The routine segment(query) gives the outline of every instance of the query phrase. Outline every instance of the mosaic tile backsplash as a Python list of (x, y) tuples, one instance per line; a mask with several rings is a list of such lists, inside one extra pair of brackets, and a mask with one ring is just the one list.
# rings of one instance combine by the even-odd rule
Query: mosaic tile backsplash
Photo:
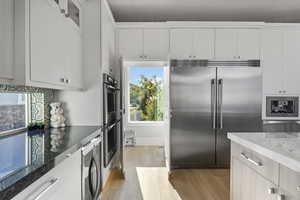
[(0, 93), (24, 93), (29, 94), (28, 96), (30, 104), (30, 114), (29, 118), (31, 122), (45, 122), (46, 127), (49, 127), (50, 123), (50, 108), (49, 104), (54, 101), (55, 101), (56, 97), (56, 90), (50, 89), (39, 88), (33, 87), (23, 86), (1, 85), (0, 83)]

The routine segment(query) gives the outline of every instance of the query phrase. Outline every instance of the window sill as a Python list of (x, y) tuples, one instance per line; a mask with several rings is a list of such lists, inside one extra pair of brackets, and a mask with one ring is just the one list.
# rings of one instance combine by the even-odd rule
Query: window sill
[(11, 130), (0, 132), (0, 137), (4, 137), (16, 134), (23, 132), (27, 130), (27, 128), (23, 127), (25, 128), (22, 128)]

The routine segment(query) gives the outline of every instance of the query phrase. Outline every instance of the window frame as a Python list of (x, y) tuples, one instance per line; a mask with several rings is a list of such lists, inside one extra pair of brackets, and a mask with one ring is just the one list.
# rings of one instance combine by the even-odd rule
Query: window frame
[(125, 69), (125, 84), (126, 86), (124, 87), (125, 91), (124, 93), (126, 99), (124, 103), (126, 112), (125, 116), (126, 115), (128, 126), (150, 126), (154, 124), (159, 125), (164, 125), (166, 121), (167, 117), (165, 113), (166, 113), (167, 110), (166, 105), (166, 97), (163, 98), (165, 98), (164, 103), (164, 110), (163, 108), (164, 115), (163, 120), (159, 121), (132, 121), (130, 118), (130, 112), (129, 108), (130, 102), (130, 84), (129, 80), (130, 74), (130, 68), (133, 67), (159, 67), (163, 68), (164, 72), (163, 77), (163, 89), (165, 93), (169, 91), (166, 90), (166, 85), (167, 81), (166, 76), (167, 72), (166, 67), (168, 66), (166, 62), (160, 61), (134, 61), (136, 62), (131, 61), (127, 62), (126, 61), (123, 63), (127, 63), (123, 66)]
[(4, 93), (19, 94), (24, 94), (25, 96), (25, 127), (3, 131), (0, 131), (0, 137), (8, 136), (10, 135), (17, 134), (19, 133), (27, 130), (27, 127), (30, 122), (31, 113), (30, 104), (31, 106), (29, 95), (31, 94), (19, 92), (6, 92)]

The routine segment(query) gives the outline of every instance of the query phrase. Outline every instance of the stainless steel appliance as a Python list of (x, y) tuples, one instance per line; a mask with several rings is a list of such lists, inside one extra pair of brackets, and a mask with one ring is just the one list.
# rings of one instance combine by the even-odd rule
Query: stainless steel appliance
[(102, 183), (101, 162), (101, 137), (97, 137), (97, 138), (92, 139), (87, 145), (82, 148), (82, 199), (85, 200), (98, 200), (102, 189)]
[(119, 102), (120, 94), (119, 84), (120, 83), (111, 76), (107, 74), (103, 74), (103, 116), (104, 138), (104, 166), (107, 167), (115, 154), (117, 152), (118, 144), (118, 135), (120, 131), (120, 127), (121, 119)]
[(230, 142), (227, 138), (227, 132), (236, 132), (262, 131), (262, 126), (261, 113), (262, 85), (261, 70), (257, 61), (233, 62), (184, 61), (171, 60), (170, 65), (170, 106), (171, 110), (170, 131), (171, 168), (218, 168), (229, 167), (230, 161)]
[(299, 112), (298, 108), (299, 104), (299, 97), (295, 96), (267, 96), (266, 99), (266, 116), (269, 117), (297, 117), (299, 116)]

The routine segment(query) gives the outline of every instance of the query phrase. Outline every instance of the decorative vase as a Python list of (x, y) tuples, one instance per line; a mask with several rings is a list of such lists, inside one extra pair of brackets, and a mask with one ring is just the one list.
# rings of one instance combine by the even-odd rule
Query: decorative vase
[(50, 104), (51, 109), (50, 112), (51, 116), (50, 121), (50, 126), (54, 128), (66, 127), (65, 126), (65, 117), (63, 116), (63, 112), (62, 103), (58, 102), (54, 102)]

